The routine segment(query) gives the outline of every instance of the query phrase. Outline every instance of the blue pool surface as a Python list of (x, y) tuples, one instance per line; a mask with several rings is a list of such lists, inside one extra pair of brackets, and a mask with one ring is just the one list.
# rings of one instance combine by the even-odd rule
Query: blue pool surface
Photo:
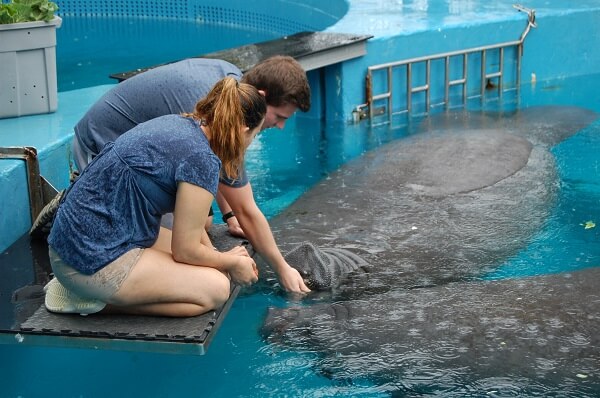
[[(16, 345), (1, 346), (3, 359), (0, 372), (10, 382), (3, 387), (6, 396), (78, 396), (93, 397), (116, 396), (197, 396), (210, 397), (235, 396), (253, 397), (276, 396), (311, 397), (316, 396), (387, 397), (386, 386), (376, 385), (368, 380), (333, 381), (314, 370), (320, 357), (308, 347), (304, 352), (289, 351), (265, 344), (258, 333), (268, 306), (282, 307), (292, 303), (277, 291), (264, 291), (238, 298), (206, 355), (202, 357), (185, 357), (143, 353), (24, 347)], [(600, 251), (597, 243), (600, 237), (600, 163), (597, 154), (600, 149), (600, 124), (596, 123), (553, 148), (562, 179), (560, 198), (547, 225), (524, 251), (502, 265), (490, 278), (518, 277), (549, 272), (564, 272), (600, 264)], [(327, 125), (295, 118), (284, 131), (273, 130), (261, 135), (252, 146), (248, 158), (248, 167), (258, 201), (268, 216), (272, 216), (291, 203), (313, 184), (342, 163), (392, 139), (406, 135), (406, 130), (381, 128), (369, 131), (361, 126)], [(524, 107), (545, 104), (550, 98), (553, 103), (582, 105), (588, 103), (585, 91), (600, 88), (598, 75), (579, 79), (567, 79), (548, 83), (549, 91), (542, 85), (522, 93)], [(599, 227), (586, 229), (583, 224), (587, 221), (595, 221)], [(56, 383), (56, 378), (63, 378), (66, 368), (69, 375), (68, 382)], [(597, 83), (580, 91), (582, 83), (591, 80)], [(487, 389), (501, 388), (508, 389), (507, 385), (488, 385)], [(96, 382), (111, 379), (109, 384)]]
[[(334, 381), (317, 371), (320, 354), (309, 347), (299, 352), (265, 344), (258, 332), (268, 307), (290, 305), (294, 301), (277, 291), (268, 290), (242, 296), (237, 299), (206, 355), (201, 357), (75, 349), (42, 348), (18, 345), (0, 345), (0, 397), (186, 397), (388, 397), (387, 386), (361, 379)], [(600, 126), (598, 121), (553, 148), (561, 180), (558, 200), (547, 223), (529, 245), (484, 278), (493, 279), (570, 271), (600, 265)], [(365, 123), (350, 125), (344, 122), (315, 120), (295, 116), (283, 131), (273, 130), (260, 135), (250, 147), (247, 164), (257, 202), (268, 217), (274, 216), (341, 164), (393, 139), (400, 139), (408, 133), (405, 128), (370, 127)], [(344, 19), (324, 29), (376, 35), (380, 38), (411, 32), (444, 30), (446, 26), (463, 25), (468, 36), (470, 23), (478, 19), (497, 20), (519, 18), (508, 1), (457, 0), (429, 1), (353, 0)], [(106, 73), (130, 69), (133, 64), (114, 64), (127, 55), (113, 50), (121, 44), (90, 29), (89, 35), (70, 38), (79, 43), (69, 48), (58, 48), (59, 59), (81, 55), (81, 60), (59, 65), (60, 110), (52, 119), (42, 115), (31, 117), (31, 126), (44, 130), (47, 140), (59, 141), (92, 102), (108, 89)], [(600, 111), (600, 73), (565, 78), (561, 76), (523, 85), (519, 99), (521, 107), (541, 105), (572, 105)], [(103, 21), (122, 31), (142, 32), (147, 41), (138, 44), (145, 54), (140, 60), (143, 66), (181, 57), (195, 43), (188, 37), (196, 27), (160, 22), (173, 36), (166, 37), (157, 29), (122, 19)], [(599, 2), (592, 0), (562, 1), (560, 6), (544, 0), (536, 0), (524, 5), (537, 9), (539, 14), (567, 14), (576, 7), (597, 9)], [(514, 391), (504, 382), (488, 386), (473, 396), (541, 396), (535, 391)], [(273, 33), (234, 29), (230, 42), (232, 46), (271, 38)], [(24, 145), (29, 142), (21, 136), (9, 139), (5, 129), (0, 136), (0, 145)], [(583, 387), (578, 391), (552, 391), (555, 396), (595, 396)], [(107, 45), (99, 50), (89, 51), (88, 41)], [(396, 396), (419, 397), (408, 388)], [(70, 28), (65, 24), (61, 33), (67, 39)], [(11, 121), (0, 125), (0, 130), (13, 125)], [(168, 45), (174, 41), (184, 43), (181, 47)], [(509, 102), (497, 106), (515, 107), (514, 102)], [(214, 38), (225, 35), (217, 29)]]

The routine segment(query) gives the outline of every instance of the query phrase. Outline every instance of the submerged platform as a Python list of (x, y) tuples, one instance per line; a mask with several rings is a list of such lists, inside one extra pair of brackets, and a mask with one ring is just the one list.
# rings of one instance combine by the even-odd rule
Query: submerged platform
[[(240, 290), (239, 286), (233, 284), (230, 299), (219, 309), (197, 317), (181, 318), (104, 314), (81, 316), (77, 314), (57, 314), (48, 312), (45, 308), (43, 287), (51, 278), (52, 271), (49, 263), (47, 243), (43, 240), (32, 239), (26, 234), (0, 255), (0, 315), (0, 344), (21, 344), (39, 346), (118, 350), (194, 355), (204, 355)], [(227, 234), (225, 225), (216, 225), (211, 232), (214, 245), (220, 249), (228, 249), (243, 241)], [(250, 247), (251, 255), (255, 255)]]
[[(362, 56), (366, 54), (366, 40), (371, 39), (373, 35), (364, 35), (322, 32), (301, 32), (291, 35), (276, 39), (214, 52), (197, 56), (196, 58), (207, 58), (225, 60), (237, 66), (241, 71), (245, 72), (261, 61), (275, 55), (287, 55), (296, 59), (306, 71), (312, 70)], [(130, 71), (114, 73), (109, 76), (119, 81), (119, 82), (160, 65)]]

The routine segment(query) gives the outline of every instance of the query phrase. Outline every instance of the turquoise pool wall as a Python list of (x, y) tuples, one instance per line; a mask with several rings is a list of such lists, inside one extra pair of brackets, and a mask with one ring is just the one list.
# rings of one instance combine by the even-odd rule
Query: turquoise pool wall
[(200, 23), (232, 25), (238, 25), (262, 31), (268, 30), (280, 34), (288, 34), (303, 30), (322, 30), (338, 21), (348, 11), (348, 3), (343, 0), (332, 0), (325, 2), (317, 0), (290, 1), (268, 0), (237, 1), (201, 0), (146, 0), (142, 1), (128, 0), (117, 1), (107, 0), (98, 0), (91, 2), (83, 0), (55, 0), (59, 7), (58, 14), (62, 16), (118, 17), (163, 18), (194, 20)]
[[(397, 5), (394, 1), (362, 2), (358, 0), (322, 3), (318, 1), (287, 2), (275, 7), (273, 2), (265, 0), (253, 2), (234, 2), (229, 10), (260, 11), (279, 17), (286, 10), (295, 14), (286, 14), (298, 21), (301, 11), (307, 11), (309, 21), (320, 16), (333, 25), (325, 23), (321, 29), (334, 32), (375, 35), (367, 44), (367, 56), (310, 72), (309, 77), (313, 93), (313, 109), (308, 116), (340, 121), (350, 121), (354, 107), (365, 102), (365, 75), (368, 66), (420, 56), (516, 40), (525, 27), (527, 16), (513, 9), (512, 4), (503, 0), (494, 3), (492, 12), (486, 9), (492, 7), (486, 2), (472, 1), (473, 9), (457, 12), (445, 1), (441, 16), (434, 12), (434, 7), (420, 11), (418, 19), (410, 14), (387, 12), (386, 3)], [(597, 74), (600, 70), (600, 5), (593, 1), (582, 0), (570, 9), (559, 6), (537, 10), (537, 28), (532, 30), (525, 42), (522, 72), (523, 84), (530, 85), (533, 72), (538, 82), (563, 77)], [(89, 106), (111, 86), (98, 86), (90, 88), (59, 93), (59, 110), (54, 114), (5, 119), (0, 120), (0, 146), (35, 146), (39, 152), (41, 172), (53, 185), (60, 189), (68, 185), (70, 144), (73, 126)], [(31, 224), (24, 162), (14, 160), (2, 160), (0, 164), (0, 252), (4, 250), (29, 229)], [(70, 12), (67, 5), (89, 6), (92, 11), (111, 4), (121, 10), (130, 7), (157, 7), (163, 3), (158, 1), (140, 2), (126, 0), (119, 2), (78, 2), (67, 0), (59, 1), (65, 16)], [(201, 4), (224, 8), (217, 1)], [(429, 3), (426, 1), (405, 2), (410, 5)], [(541, 0), (535, 0), (531, 6), (546, 3)], [(179, 3), (168, 3), (172, 9)], [(448, 10), (456, 13), (449, 16)], [(334, 18), (341, 18), (336, 24)]]

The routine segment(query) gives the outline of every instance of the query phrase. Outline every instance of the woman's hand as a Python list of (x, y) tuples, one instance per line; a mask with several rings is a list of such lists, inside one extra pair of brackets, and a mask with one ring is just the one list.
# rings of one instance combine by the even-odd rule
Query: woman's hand
[(250, 257), (250, 256), (245, 246), (243, 245), (239, 245), (234, 247), (228, 251), (224, 252), (227, 254), (239, 256), (243, 256)]
[(233, 282), (244, 286), (248, 286), (254, 283), (258, 280), (258, 270), (255, 262), (249, 255), (245, 247), (243, 246), (237, 246), (225, 253), (236, 256), (236, 262), (229, 268), (228, 272)]

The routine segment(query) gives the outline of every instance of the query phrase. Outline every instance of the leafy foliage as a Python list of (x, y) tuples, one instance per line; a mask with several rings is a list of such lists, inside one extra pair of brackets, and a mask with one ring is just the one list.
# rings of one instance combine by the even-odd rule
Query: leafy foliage
[(57, 4), (51, 1), (45, 0), (12, 0), (11, 2), (0, 4), (0, 24), (7, 24), (23, 22), (44, 21), (49, 21), (54, 18), (54, 14), (58, 9)]

